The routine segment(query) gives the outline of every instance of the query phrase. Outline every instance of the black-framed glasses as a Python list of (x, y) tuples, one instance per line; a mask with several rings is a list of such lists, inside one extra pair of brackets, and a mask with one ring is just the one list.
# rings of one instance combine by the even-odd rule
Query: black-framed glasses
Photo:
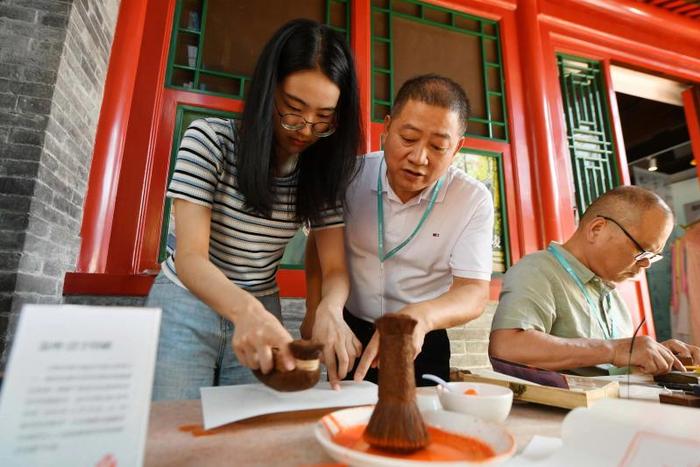
[(283, 128), (289, 131), (299, 131), (307, 125), (311, 125), (311, 133), (317, 137), (325, 137), (329, 136), (335, 132), (335, 121), (333, 120), (325, 122), (324, 121), (314, 122), (308, 121), (301, 115), (293, 113), (286, 113), (282, 114), (275, 103), (275, 108), (280, 118), (280, 123)]
[(637, 254), (634, 258), (636, 262), (647, 260), (651, 263), (655, 263), (663, 258), (663, 255), (652, 252), (647, 250), (640, 245), (632, 236), (620, 223), (613, 219), (607, 216), (599, 215), (598, 217), (602, 218), (615, 224), (633, 243), (636, 247), (642, 253)]

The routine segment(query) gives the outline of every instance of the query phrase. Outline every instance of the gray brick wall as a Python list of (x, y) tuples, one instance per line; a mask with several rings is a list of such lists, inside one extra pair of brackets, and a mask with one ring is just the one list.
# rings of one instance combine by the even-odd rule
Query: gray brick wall
[[(78, 248), (82, 210), (110, 49), (120, 0), (0, 0), (0, 151), (3, 156), (0, 160), (0, 336), (4, 336), (0, 350), (11, 340), (19, 309), (23, 303), (61, 303), (64, 272), (74, 269)], [(4, 366), (4, 351), (0, 364)]]
[(450, 339), (451, 351), (451, 367), (460, 369), (481, 368), (490, 368), (488, 356), (488, 349), (490, 329), (497, 303), (498, 302), (490, 302), (481, 316), (475, 320), (464, 325), (449, 329), (448, 335)]

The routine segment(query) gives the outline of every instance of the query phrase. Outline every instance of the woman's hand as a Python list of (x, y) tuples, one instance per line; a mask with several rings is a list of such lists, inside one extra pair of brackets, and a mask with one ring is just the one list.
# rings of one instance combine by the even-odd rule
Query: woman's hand
[(342, 310), (337, 310), (325, 308), (322, 303), (316, 311), (314, 324), (312, 330), (312, 340), (323, 345), (322, 359), (327, 368), (329, 381), (333, 389), (339, 389), (339, 381), (345, 378), (354, 365), (355, 359), (361, 355), (362, 347), (360, 342), (343, 319)]
[(291, 336), (277, 319), (263, 307), (259, 301), (254, 299), (253, 303), (237, 314), (235, 321), (235, 328), (232, 343), (233, 349), (241, 364), (252, 369), (259, 369), (262, 373), (266, 374), (274, 367), (284, 371), (292, 371), (295, 367), (294, 359), (289, 350), (288, 344), (293, 340)]
[(346, 266), (344, 244), (344, 228), (338, 227), (312, 231), (307, 242), (306, 267), (309, 286), (307, 297), (307, 306), (313, 307), (317, 303), (316, 311), (305, 318), (304, 331), (308, 331), (309, 323), (313, 322), (311, 329), (312, 340), (323, 345), (323, 360), (327, 368), (329, 381), (334, 389), (339, 389), (339, 380), (344, 379), (352, 368), (355, 360), (361, 353), (363, 347), (343, 319), (343, 307), (348, 297), (350, 285)]

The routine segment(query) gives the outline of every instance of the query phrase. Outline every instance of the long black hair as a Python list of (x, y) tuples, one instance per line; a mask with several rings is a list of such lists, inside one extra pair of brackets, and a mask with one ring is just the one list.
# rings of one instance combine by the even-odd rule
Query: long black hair
[(256, 64), (244, 110), (240, 128), (237, 154), (238, 186), (245, 198), (246, 206), (262, 215), (269, 215), (275, 199), (271, 184), (274, 166), (274, 137), (273, 118), (275, 89), (291, 74), (302, 70), (318, 69), (340, 88), (340, 95), (335, 113), (336, 131), (330, 136), (321, 138), (301, 153), (297, 165), (298, 184), (295, 217), (302, 222), (318, 220), (322, 210), (345, 204), (345, 191), (356, 173), (358, 161), (356, 154), (363, 152), (357, 80), (352, 55), (343, 37), (329, 27), (310, 20), (298, 19), (289, 22), (277, 31), (266, 45)]

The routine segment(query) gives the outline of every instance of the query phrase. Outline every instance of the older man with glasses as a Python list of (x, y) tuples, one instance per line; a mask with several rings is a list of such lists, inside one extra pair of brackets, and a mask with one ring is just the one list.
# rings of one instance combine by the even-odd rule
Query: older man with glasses
[(638, 336), (632, 341), (634, 331), (628, 310), (615, 288), (616, 284), (635, 276), (658, 260), (673, 227), (673, 214), (665, 202), (651, 191), (635, 186), (622, 186), (609, 191), (593, 202), (583, 216), (573, 236), (563, 244), (551, 243), (547, 249), (525, 256), (506, 273), (491, 332), (489, 353), (493, 357), (559, 371), (564, 370), (583, 375), (605, 374), (615, 367), (636, 366), (650, 374), (666, 373), (673, 368), (685, 369), (677, 357), (692, 358), (694, 364), (700, 363), (700, 348), (675, 340), (659, 343), (647, 336)]

